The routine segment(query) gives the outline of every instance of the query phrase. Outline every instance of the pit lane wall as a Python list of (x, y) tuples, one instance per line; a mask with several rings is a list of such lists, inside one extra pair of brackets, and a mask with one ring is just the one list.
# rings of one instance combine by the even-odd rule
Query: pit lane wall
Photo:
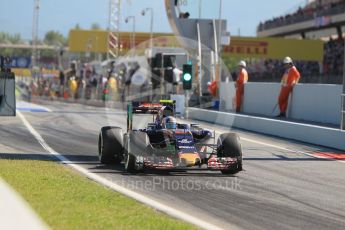
[[(272, 83), (249, 83), (245, 85), (244, 112), (252, 115), (246, 115), (229, 112), (232, 109), (235, 90), (232, 82), (220, 84), (221, 109), (228, 112), (206, 110), (195, 108), (188, 108), (186, 113), (188, 118), (217, 124), (228, 127), (233, 127), (275, 136), (338, 149), (345, 150), (345, 132), (341, 131), (337, 128), (330, 128), (322, 126), (282, 120), (273, 119), (268, 117), (278, 114), (278, 107), (274, 112), (273, 109), (276, 104), (280, 88), (280, 84)], [(290, 118), (311, 122), (332, 124), (340, 126), (341, 114), (341, 93), (342, 87), (337, 85), (300, 84), (296, 86), (292, 97), (288, 114)], [(256, 116), (252, 114), (261, 115)]]
[(247, 130), (269, 135), (277, 136), (282, 138), (295, 140), (317, 145), (338, 149), (345, 150), (345, 132), (341, 131), (338, 129), (306, 124), (272, 119), (231, 113), (206, 110), (194, 108), (187, 108), (187, 118), (192, 119), (209, 122), (228, 127), (233, 127)]
[[(340, 127), (341, 119), (341, 103), (342, 85), (310, 84), (297, 84), (294, 90), (290, 101), (287, 116), (288, 114), (289, 119), (293, 119), (310, 122), (330, 124)], [(280, 84), (276, 83), (247, 83), (245, 86), (245, 90), (243, 106), (243, 112), (247, 114), (261, 115), (271, 117), (279, 114), (279, 109), (277, 105), (278, 96), (280, 91)], [(220, 88), (221, 111), (231, 111), (233, 108), (233, 99), (235, 95), (235, 90), (232, 82), (221, 83)]]

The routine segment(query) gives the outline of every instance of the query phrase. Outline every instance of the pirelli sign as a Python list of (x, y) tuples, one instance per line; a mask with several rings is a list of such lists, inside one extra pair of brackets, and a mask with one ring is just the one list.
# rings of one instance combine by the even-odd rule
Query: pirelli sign
[(262, 38), (240, 37), (231, 37), (231, 43), (229, 46), (225, 46), (223, 50), (223, 55), (228, 56), (242, 58), (248, 58), (271, 59), (281, 59), (287, 56), (291, 56), (295, 60), (322, 61), (324, 52), (324, 45), (323, 41), (319, 40), (300, 40), (294, 39), (272, 38)]
[(268, 53), (268, 42), (254, 41), (248, 41), (234, 40), (236, 41), (232, 41), (231, 45), (225, 47), (224, 52), (231, 54), (242, 55), (267, 55)]

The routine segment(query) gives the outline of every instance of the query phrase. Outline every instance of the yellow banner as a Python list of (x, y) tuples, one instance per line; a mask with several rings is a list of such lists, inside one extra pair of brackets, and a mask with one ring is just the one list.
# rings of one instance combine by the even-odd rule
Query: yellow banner
[[(100, 30), (71, 30), (69, 36), (69, 52), (93, 52), (106, 53), (108, 48), (108, 32)], [(163, 46), (167, 47), (172, 46), (176, 46), (179, 44), (173, 34), (160, 33), (156, 33), (154, 36), (154, 46)], [(135, 44), (137, 48), (141, 49), (150, 48), (150, 33), (136, 33)], [(124, 51), (128, 51), (131, 47), (131, 42), (130, 44), (131, 36), (131, 32), (120, 32), (120, 48)], [(112, 42), (115, 43), (115, 41)]]
[(10, 70), (16, 75), (14, 76), (21, 77), (31, 77), (31, 69), (14, 68), (13, 68)]
[[(281, 59), (288, 56), (295, 60), (322, 61), (324, 52), (324, 43), (320, 40), (300, 40), (294, 39), (272, 38), (237, 37), (231, 37), (231, 44), (223, 48), (223, 55), (236, 58), (248, 58), (271, 59)], [(69, 38), (69, 50), (72, 52), (94, 52), (107, 53), (108, 44), (108, 32), (100, 30), (71, 30)], [(179, 46), (177, 39), (173, 34), (157, 33), (154, 36), (154, 46), (167, 47), (175, 47)], [(150, 42), (149, 43), (150, 33), (136, 33), (136, 46), (140, 49), (149, 48)], [(131, 32), (120, 32), (120, 46), (123, 51), (130, 49), (130, 42)]]
[(106, 52), (107, 50), (107, 35), (108, 35), (106, 31), (96, 30), (71, 30), (69, 36), (69, 50), (72, 52)]
[(272, 38), (261, 38), (239, 37), (231, 37), (231, 45), (224, 47), (223, 55), (228, 56), (240, 58), (248, 58), (271, 59), (282, 59), (287, 56), (290, 56), (293, 60), (308, 61), (323, 61), (324, 51), (324, 45), (323, 41), (319, 40), (300, 40), (294, 39)]
[(59, 75), (59, 70), (53, 69), (42, 69), (41, 72), (42, 76), (45, 77), (58, 77)]
[[(11, 71), (16, 75), (14, 76), (21, 77), (31, 77), (32, 75), (31, 69), (25, 68), (12, 68)], [(58, 77), (59, 75), (59, 70), (45, 69), (41, 69), (41, 70), (39, 75), (43, 77)]]

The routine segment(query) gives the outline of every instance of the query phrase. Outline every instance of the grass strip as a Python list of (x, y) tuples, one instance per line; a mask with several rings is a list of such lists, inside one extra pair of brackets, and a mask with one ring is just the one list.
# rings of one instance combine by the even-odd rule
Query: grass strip
[(49, 161), (27, 160), (16, 160), (0, 159), (0, 176), (5, 180), (20, 194), (26, 199), (31, 206), (52, 229), (196, 229), (194, 226), (175, 219), (168, 216), (127, 197), (104, 187), (80, 175), (71, 169), (57, 162)]

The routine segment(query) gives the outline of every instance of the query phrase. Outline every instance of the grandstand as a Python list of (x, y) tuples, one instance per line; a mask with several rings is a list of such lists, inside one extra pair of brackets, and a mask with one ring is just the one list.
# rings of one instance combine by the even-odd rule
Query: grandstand
[[(331, 39), (324, 44), (324, 51), (323, 62), (309, 61), (305, 61), (295, 60), (295, 64), (302, 74), (301, 83), (312, 83), (335, 84), (342, 84), (343, 78), (344, 50), (344, 41), (341, 39)], [(269, 59), (265, 60), (258, 60), (250, 61), (248, 67), (248, 71), (251, 77), (250, 79), (251, 81), (272, 82), (276, 82), (280, 81), (280, 76), (284, 68), (280, 60)]]
[(300, 7), (294, 12), (286, 15), (280, 16), (259, 24), (257, 30), (257, 37), (289, 37), (312, 38), (324, 38), (335, 35), (341, 38), (345, 30), (345, 0), (315, 0), (310, 2), (306, 6)]
[[(302, 78), (303, 82), (341, 84), (342, 82), (344, 59), (345, 17), (345, 0), (310, 0), (303, 6), (301, 6), (293, 12), (285, 15), (279, 16), (259, 24), (257, 28), (257, 37), (278, 37), (304, 39), (320, 39), (325, 41), (324, 48), (324, 57), (322, 63), (301, 61), (297, 60), (295, 64), (301, 71), (304, 78)], [(274, 75), (279, 71), (281, 63), (275, 60), (266, 60), (259, 63), (254, 63), (251, 71), (253, 81), (275, 81)], [(261, 69), (255, 68), (255, 66), (260, 66)]]

